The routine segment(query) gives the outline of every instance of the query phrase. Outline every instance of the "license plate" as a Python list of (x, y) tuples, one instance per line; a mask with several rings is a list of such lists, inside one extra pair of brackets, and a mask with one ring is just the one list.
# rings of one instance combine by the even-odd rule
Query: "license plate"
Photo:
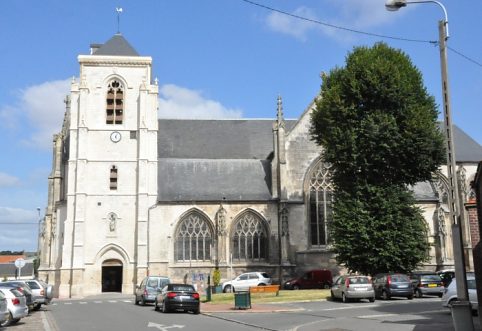
[(190, 296), (180, 296), (180, 299), (183, 300), (187, 300), (191, 298)]
[(437, 287), (437, 284), (428, 284), (428, 287)]
[(355, 288), (355, 291), (365, 291), (368, 289), (366, 288)]
[(408, 288), (408, 285), (399, 285), (398, 288)]

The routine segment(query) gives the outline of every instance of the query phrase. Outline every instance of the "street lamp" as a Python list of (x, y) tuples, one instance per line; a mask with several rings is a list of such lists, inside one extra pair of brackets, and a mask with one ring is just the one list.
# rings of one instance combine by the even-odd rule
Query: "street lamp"
[(449, 186), (450, 210), (452, 221), (452, 230), (455, 272), (457, 281), (457, 296), (459, 301), (452, 307), (452, 314), (456, 331), (463, 330), (469, 331), (474, 329), (471, 313), (471, 309), (466, 282), (465, 261), (462, 242), (461, 223), (460, 211), (462, 207), (460, 203), (457, 180), (455, 173), (456, 166), (452, 124), (448, 76), (447, 53), (447, 49), (446, 42), (449, 37), (448, 26), (448, 17), (447, 12), (443, 4), (438, 1), (432, 0), (411, 1), (401, 0), (388, 0), (385, 5), (386, 9), (390, 11), (395, 11), (410, 4), (429, 3), (435, 3), (443, 10), (445, 18), (439, 21), (439, 46), (441, 66), (445, 132), (447, 155), (447, 170)]
[(39, 207), (37, 207), (38, 217), (38, 230), (37, 247), (37, 259), (40, 260), (40, 246), (41, 228), (41, 221), (42, 223), (41, 214), (40, 215), (41, 208)]

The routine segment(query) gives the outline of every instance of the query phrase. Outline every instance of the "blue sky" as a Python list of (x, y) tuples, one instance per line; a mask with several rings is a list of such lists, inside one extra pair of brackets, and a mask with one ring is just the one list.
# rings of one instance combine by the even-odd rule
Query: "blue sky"
[[(241, 0), (138, 0), (134, 1), (88, 0), (77, 1), (53, 0), (1, 0), (0, 5), (0, 145), (0, 250), (37, 250), (38, 207), (43, 218), (47, 199), (47, 180), (51, 167), (51, 149), (52, 135), (60, 130), (64, 111), (63, 98), (68, 93), (70, 80), (79, 73), (78, 54), (88, 54), (90, 43), (104, 43), (117, 32), (116, 6), (124, 8), (120, 18), (120, 31), (139, 53), (153, 58), (153, 72), (160, 85), (160, 115), (166, 117), (191, 118), (271, 118), (275, 117), (277, 96), (282, 95), (285, 118), (298, 118), (320, 90), (320, 73), (343, 65), (347, 54), (356, 46), (370, 46), (379, 40), (404, 51), (423, 74), (428, 91), (441, 104), (440, 62), (438, 48), (428, 42), (413, 42), (371, 36), (328, 27), (271, 11)], [(436, 4), (410, 5), (397, 12), (386, 12), (383, 0), (253, 0), (257, 3), (310, 19), (354, 30), (393, 37), (429, 41), (438, 39), (437, 21), (443, 18), (443, 11)], [(482, 45), (479, 34), (482, 29), (482, 1), (443, 1), (448, 11), (450, 31), (449, 46), (470, 60), (453, 51), (448, 53), (453, 121), (481, 145), (482, 141), (482, 64)]]

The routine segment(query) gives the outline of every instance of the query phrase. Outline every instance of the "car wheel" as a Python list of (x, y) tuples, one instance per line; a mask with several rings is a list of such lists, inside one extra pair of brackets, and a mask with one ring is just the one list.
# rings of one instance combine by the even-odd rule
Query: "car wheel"
[(330, 285), (326, 283), (323, 284), (323, 289), (329, 289), (330, 287)]
[(164, 313), (168, 313), (169, 311), (169, 310), (166, 306), (165, 302), (163, 302), (162, 311)]
[(443, 294), (444, 293), (439, 293), (438, 296), (440, 298), (442, 298)]
[(266, 286), (266, 284), (262, 283), (261, 283), (256, 286)]
[(406, 298), (409, 300), (413, 300), (413, 295), (410, 295)]
[(451, 299), (448, 303), (448, 305), (447, 303), (448, 308), (452, 308), (453, 304), (453, 303), (457, 301), (457, 299)]
[(12, 319), (10, 325), (12, 325), (18, 323), (20, 320), (20, 318), (16, 318), (18, 319)]
[(145, 300), (143, 296), (141, 296), (140, 304), (143, 306), (147, 305), (146, 304)]
[(345, 303), (349, 302), (349, 299), (346, 297), (345, 293), (342, 293), (342, 302)]
[(293, 286), (293, 290), (299, 290), (300, 288), (300, 286), (296, 284), (294, 285)]
[(5, 327), (11, 325), (12, 323), (13, 317), (11, 313), (9, 313), (6, 320), (2, 323), (0, 325), (1, 327)]
[(193, 309), (193, 313), (197, 315), (200, 314), (200, 309), (198, 308), (194, 310)]
[(373, 298), (372, 296), (370, 299), (369, 297), (369, 302), (374, 302), (375, 300), (374, 296)]
[(330, 292), (331, 300), (333, 301), (337, 300), (336, 299), (333, 292), (331, 290)]
[(421, 290), (416, 290), (415, 295), (417, 298), (422, 298), (423, 296), (423, 294)]
[(34, 311), (38, 311), (41, 307), (41, 305), (42, 304), (38, 303), (34, 305), (33, 309)]
[(135, 305), (136, 305), (140, 304), (139, 303), (137, 296), (135, 296), (135, 303), (134, 301)]
[(156, 298), (154, 305), (154, 309), (155, 311), (159, 311), (159, 309), (157, 300)]
[(381, 295), (383, 300), (389, 300), (390, 298), (390, 297), (386, 291), (382, 291), (382, 295)]
[(233, 292), (232, 290), (232, 286), (230, 285), (226, 285), (223, 290), (224, 293), (229, 293)]

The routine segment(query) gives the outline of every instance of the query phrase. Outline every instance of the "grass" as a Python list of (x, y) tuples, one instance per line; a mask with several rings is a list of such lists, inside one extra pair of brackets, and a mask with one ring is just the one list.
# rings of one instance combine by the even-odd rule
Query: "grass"
[[(278, 296), (276, 296), (276, 293), (251, 293), (251, 303), (269, 303), (284, 302), (307, 301), (313, 301), (325, 299), (330, 296), (330, 290), (325, 290), (314, 289), (312, 290), (280, 290)], [(211, 294), (211, 303), (214, 304), (230, 303), (234, 303), (234, 293), (221, 293), (217, 294)], [(201, 302), (206, 302), (206, 297), (203, 297), (204, 300)]]

